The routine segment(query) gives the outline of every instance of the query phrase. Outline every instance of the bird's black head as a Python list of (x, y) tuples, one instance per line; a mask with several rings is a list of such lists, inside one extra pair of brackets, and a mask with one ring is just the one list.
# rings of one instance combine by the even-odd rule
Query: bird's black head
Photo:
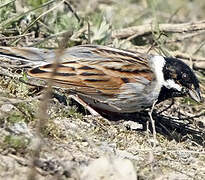
[(202, 101), (201, 100), (200, 90), (199, 86), (199, 82), (193, 71), (192, 71), (190, 67), (180, 60), (173, 58), (164, 58), (165, 60), (165, 64), (163, 68), (164, 79), (165, 81), (161, 90), (160, 94), (158, 98), (159, 102), (172, 97), (178, 97), (188, 95), (193, 99), (198, 102)]

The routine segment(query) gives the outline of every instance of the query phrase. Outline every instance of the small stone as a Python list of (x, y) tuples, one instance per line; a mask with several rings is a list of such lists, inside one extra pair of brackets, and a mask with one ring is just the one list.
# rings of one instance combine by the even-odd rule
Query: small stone
[(7, 112), (10, 112), (14, 107), (14, 105), (10, 104), (3, 104), (0, 109), (1, 111), (9, 113)]
[(31, 137), (32, 135), (32, 134), (29, 129), (26, 123), (24, 122), (16, 122), (18, 123), (13, 123), (15, 124), (11, 125), (8, 127), (10, 131), (16, 134), (16, 135), (20, 135), (23, 134), (28, 137)]
[(126, 121), (122, 124), (128, 129), (135, 130), (142, 130), (143, 129), (143, 125), (133, 121)]
[(82, 144), (85, 148), (86, 147), (90, 144), (87, 142), (82, 142)]
[(133, 165), (131, 161), (127, 159), (125, 159), (114, 157), (102, 157), (98, 159), (97, 159), (92, 162), (86, 167), (83, 168), (83, 171), (80, 179), (89, 180), (102, 180), (100, 179), (107, 180), (122, 180), (127, 179), (132, 180), (136, 180), (137, 178), (136, 172)]

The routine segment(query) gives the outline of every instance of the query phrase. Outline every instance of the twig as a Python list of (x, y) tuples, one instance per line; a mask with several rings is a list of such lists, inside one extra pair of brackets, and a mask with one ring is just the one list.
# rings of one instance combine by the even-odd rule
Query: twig
[(176, 37), (172, 39), (168, 39), (167, 38), (166, 43), (172, 43), (184, 41), (184, 40), (193, 38), (193, 37), (201, 35), (205, 33), (205, 30), (202, 30), (195, 32), (183, 35), (184, 34), (180, 34)]
[(97, 117), (101, 117), (101, 115), (86, 103), (79, 97), (76, 95), (71, 95), (73, 94), (69, 95), (69, 97), (73, 99), (85, 108), (90, 112), (92, 116)]
[(88, 43), (91, 44), (91, 35), (90, 24), (88, 20), (87, 24), (88, 22)]
[[(159, 29), (161, 32), (168, 33), (190, 33), (196, 31), (205, 30), (205, 20), (196, 22), (189, 23), (171, 24), (159, 24)], [(153, 30), (152, 24), (144, 24), (146, 25), (135, 26), (122, 29), (113, 31), (112, 36), (112, 38), (120, 38), (118, 39), (128, 38), (128, 40), (131, 40), (135, 38), (140, 36), (152, 34)]]
[(23, 37), (33, 35), (33, 32), (25, 34), (22, 35), (19, 35), (7, 37), (0, 37), (0, 40), (3, 40), (14, 39)]
[(79, 16), (78, 16), (76, 12), (71, 5), (67, 0), (64, 1), (66, 2), (64, 2), (68, 7), (70, 10), (74, 15), (78, 21), (79, 23), (81, 20)]
[(181, 58), (186, 60), (190, 60), (191, 57), (192, 61), (201, 61), (205, 62), (205, 58), (200, 56), (192, 56), (186, 53), (183, 53), (179, 51), (171, 51), (173, 52), (169, 51), (169, 53), (173, 56), (177, 58)]
[(205, 70), (205, 62), (197, 62), (193, 64), (193, 68), (196, 69), (198, 69)]
[(42, 129), (45, 127), (48, 119), (48, 115), (47, 111), (49, 103), (49, 100), (51, 96), (52, 91), (53, 79), (57, 71), (59, 62), (62, 55), (63, 55), (64, 49), (63, 47), (59, 47), (59, 49), (57, 52), (56, 50), (56, 54), (53, 65), (53, 71), (50, 77), (50, 79), (48, 79), (48, 86), (46, 91), (43, 97), (43, 101), (40, 103), (39, 108), (39, 120), (37, 124), (37, 133), (39, 141), (37, 146), (36, 147), (35, 151), (34, 149), (34, 154), (32, 160), (33, 160), (32, 165), (31, 171), (27, 178), (30, 180), (34, 180), (36, 179), (36, 175), (35, 164), (36, 160), (39, 159), (43, 143), (42, 142), (43, 140), (41, 134)]
[(10, 4), (11, 3), (15, 2), (17, 0), (12, 0), (10, 1), (5, 3), (1, 5), (0, 4), (0, 9)]
[(153, 118), (152, 119), (152, 115), (154, 108), (154, 107), (157, 102), (158, 101), (154, 101), (154, 102), (151, 109), (148, 113), (150, 117), (151, 122), (153, 131), (153, 135), (154, 141), (153, 148), (157, 147), (156, 146), (157, 138), (156, 137), (156, 133), (155, 122)]
[(39, 41), (29, 45), (26, 47), (34, 47), (44, 42), (50, 40), (48, 39), (56, 38), (63, 35), (67, 33), (69, 31), (65, 31), (61, 32), (54, 34), (42, 39), (42, 40)]
[(205, 45), (205, 41), (203, 39), (201, 44), (200, 42), (200, 46), (199, 44), (198, 49), (197, 47), (193, 54), (197, 54), (200, 49)]

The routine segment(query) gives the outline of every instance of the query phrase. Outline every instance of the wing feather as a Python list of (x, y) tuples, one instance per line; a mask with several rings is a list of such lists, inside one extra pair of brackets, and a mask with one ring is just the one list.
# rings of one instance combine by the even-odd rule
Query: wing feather
[[(135, 83), (135, 82), (143, 84), (145, 81), (141, 80), (146, 78), (146, 82), (150, 82), (154, 77), (154, 75), (148, 64), (147, 57), (142, 55), (127, 51), (102, 46), (88, 45), (78, 46), (65, 50), (64, 54), (63, 54), (61, 63), (58, 66), (56, 74), (52, 76), (53, 68), (53, 64), (51, 63), (31, 69), (28, 73), (31, 76), (37, 77), (39, 78), (48, 79), (52, 77), (57, 86), (69, 88), (82, 93), (86, 94), (99, 95), (99, 93), (106, 95), (113, 96), (120, 93), (122, 85), (126, 83)], [(49, 62), (52, 62), (50, 58)]]

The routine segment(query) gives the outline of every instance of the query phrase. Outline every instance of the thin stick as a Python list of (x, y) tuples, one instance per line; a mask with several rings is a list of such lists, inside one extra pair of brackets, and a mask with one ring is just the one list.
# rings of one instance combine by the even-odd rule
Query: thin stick
[(68, 7), (70, 10), (74, 15), (78, 21), (79, 23), (81, 21), (80, 18), (76, 12), (71, 5), (69, 1), (65, 0), (65, 2), (64, 2)]
[(37, 123), (37, 129), (36, 127), (38, 139), (39, 141), (37, 145), (35, 151), (34, 149), (34, 154), (32, 160), (31, 172), (28, 174), (27, 179), (30, 180), (35, 180), (37, 179), (37, 175), (35, 167), (35, 164), (36, 160), (40, 158), (40, 155), (43, 144), (43, 139), (41, 135), (42, 130), (45, 126), (47, 122), (48, 118), (48, 115), (47, 110), (49, 105), (49, 101), (51, 96), (52, 91), (53, 79), (57, 71), (59, 63), (60, 63), (61, 56), (63, 55), (64, 49), (63, 47), (59, 47), (59, 48), (58, 52), (57, 50), (55, 56), (55, 60), (53, 64), (53, 71), (50, 77), (50, 79), (48, 79), (48, 85), (46, 89), (45, 93), (43, 96), (43, 100), (40, 104), (39, 107), (39, 111), (38, 113), (39, 119)]
[(85, 102), (79, 97), (76, 95), (69, 95), (70, 99), (71, 98), (80, 104), (90, 112), (92, 116), (97, 117), (101, 117), (101, 115), (97, 112)]
[(91, 35), (90, 24), (88, 20), (87, 24), (88, 22), (88, 43), (91, 44)]
[(11, 3), (15, 2), (17, 0), (12, 0), (10, 1), (5, 3), (1, 5), (0, 4), (0, 9), (10, 4)]
[(152, 115), (154, 108), (154, 107), (157, 102), (157, 100), (155, 101), (154, 102), (151, 109), (148, 113), (149, 114), (152, 126), (153, 132), (154, 143), (153, 148), (157, 147), (156, 146), (157, 138), (156, 137), (156, 133), (155, 122), (153, 118), (152, 119)]
[[(161, 32), (168, 33), (192, 33), (198, 31), (205, 30), (205, 22), (204, 20), (202, 21), (192, 22), (188, 23), (174, 24), (159, 24), (159, 29)], [(131, 40), (137, 37), (151, 34), (153, 32), (152, 25), (153, 24), (143, 24), (145, 25), (134, 26), (126, 28), (113, 31), (112, 36), (114, 38), (122, 39), (129, 38), (126, 40)]]

